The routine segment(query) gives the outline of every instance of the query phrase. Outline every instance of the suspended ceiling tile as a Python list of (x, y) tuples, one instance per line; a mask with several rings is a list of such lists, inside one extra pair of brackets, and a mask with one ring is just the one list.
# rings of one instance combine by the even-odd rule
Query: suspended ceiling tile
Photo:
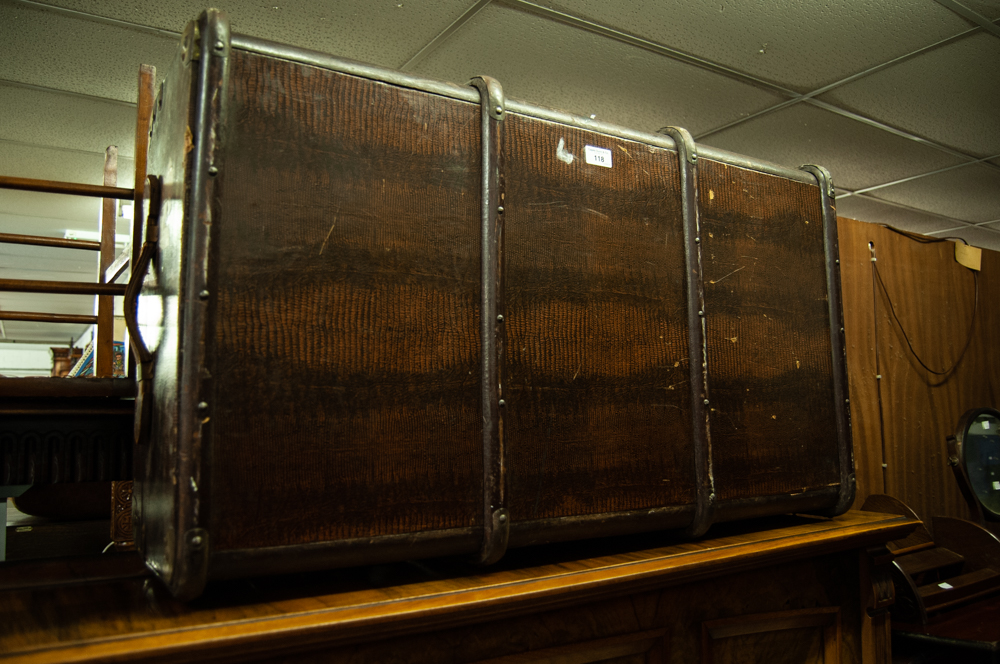
[(979, 157), (1000, 154), (1000, 71), (1000, 38), (981, 32), (954, 43), (929, 52), (836, 89), (824, 95), (820, 99)]
[[(0, 117), (5, 118), (0, 124), (0, 141), (12, 141), (40, 146), (64, 148), (102, 154), (108, 145), (118, 145), (120, 157), (132, 156), (134, 149), (136, 110), (134, 105), (48, 90), (40, 90), (0, 82)], [(21, 148), (22, 155), (31, 151)], [(103, 157), (96, 157), (101, 164)]]
[(199, 0), (175, 0), (167, 2), (149, 2), (145, 0), (57, 0), (46, 3), (101, 16), (178, 32), (208, 6), (219, 8), (227, 14), (234, 32), (390, 67), (398, 68), (474, 4), (476, 0), (436, 0), (432, 2), (418, 2), (414, 0), (339, 0), (335, 2), (306, 2), (294, 0), (219, 0), (209, 3)]
[[(0, 232), (60, 236), (66, 229), (83, 230), (97, 230), (101, 211), (100, 198), (10, 190), (0, 190)], [(29, 146), (0, 140), (0, 175), (92, 184), (102, 184), (104, 154)], [(121, 158), (118, 163), (118, 181), (120, 186), (131, 187), (133, 182), (133, 160)]]
[(968, 29), (970, 24), (937, 3), (906, 0), (881, 0), (870, 2), (838, 0), (820, 3), (780, 0), (763, 3), (728, 0), (700, 0), (668, 3), (656, 0), (611, 3), (604, 0), (559, 0), (540, 4), (556, 6), (572, 14), (580, 15), (683, 51), (803, 92), (815, 89)]
[(706, 144), (770, 161), (794, 168), (809, 163), (823, 165), (830, 171), (836, 185), (850, 189), (856, 189), (888, 182), (960, 163), (958, 158), (859, 122), (804, 103), (800, 103), (759, 117), (727, 130), (709, 136), (702, 141)]
[[(104, 150), (88, 151), (33, 146), (13, 141), (0, 140), (0, 174), (11, 176), (95, 184), (103, 184)], [(118, 181), (120, 186), (132, 187), (134, 163), (131, 157), (123, 157), (120, 152), (118, 162)], [(64, 196), (49, 195), (60, 199)], [(76, 199), (81, 197), (65, 197)]]
[[(33, 216), (0, 212), (0, 233), (8, 233), (63, 238), (67, 231), (95, 233), (99, 230), (98, 214), (96, 211), (92, 218), (79, 217), (67, 219)], [(130, 229), (131, 221), (119, 217), (116, 226), (116, 234), (127, 236)]]
[(465, 83), (474, 75), (485, 74), (499, 79), (508, 97), (555, 108), (644, 131), (654, 131), (666, 125), (684, 126), (695, 133), (779, 102), (779, 97), (707, 71), (667, 59), (622, 43), (506, 8), (490, 5), (415, 68), (415, 73)]
[(938, 234), (938, 237), (959, 237), (963, 239), (971, 245), (1000, 252), (1000, 232), (981, 227), (962, 227)]
[(32, 5), (2, 3), (0, 7), (0, 20), (4, 33), (0, 43), (1, 78), (12, 81), (134, 103), (137, 95), (138, 68), (142, 64), (156, 65), (159, 78), (172, 61), (177, 47), (178, 39), (164, 37), (142, 30), (109, 25), (66, 15)]
[(870, 192), (873, 197), (895, 202), (968, 222), (986, 222), (1000, 219), (1000, 169), (979, 164), (971, 165)]
[[(0, 247), (0, 274), (4, 274), (7, 278), (36, 279), (48, 279), (82, 281), (95, 280), (99, 261), (99, 253), (95, 251), (24, 245), (16, 245), (4, 243)], [(13, 272), (19, 273), (15, 275), (9, 274)]]
[[(57, 219), (63, 221), (67, 228), (98, 229), (101, 206), (99, 199), (74, 196), (10, 190), (0, 190), (0, 219), (13, 218), (30, 220), (35, 218), (47, 220)], [(21, 232), (12, 229), (2, 232)]]
[[(78, 340), (87, 329), (88, 325), (56, 324), (43, 324), (15, 321), (4, 321), (4, 328), (6, 335), (6, 340), (16, 340), (18, 346), (23, 343), (43, 343), (55, 346), (66, 346), (72, 341)], [(0, 348), (0, 353), (9, 346), (3, 344)]]
[(993, 20), (1000, 18), (1000, 3), (996, 0), (961, 0), (961, 4), (987, 18)]
[(850, 196), (845, 198), (837, 197), (836, 206), (838, 216), (851, 218), (856, 220), (887, 225), (912, 232), (925, 234), (956, 226), (956, 222), (932, 215), (916, 211), (908, 210), (860, 196)]

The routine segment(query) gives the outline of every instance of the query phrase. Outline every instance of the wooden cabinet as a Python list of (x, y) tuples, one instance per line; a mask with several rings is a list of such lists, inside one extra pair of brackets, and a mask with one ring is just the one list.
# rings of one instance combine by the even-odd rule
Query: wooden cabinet
[(790, 517), (718, 526), (701, 542), (680, 542), (668, 534), (513, 550), (497, 567), (473, 568), (463, 560), (447, 559), (209, 584), (204, 596), (187, 605), (175, 601), (148, 576), (72, 586), (39, 587), (44, 571), (34, 571), (34, 580), (18, 577), (13, 566), (0, 570), (0, 625), (0, 660), (28, 662), (103, 661), (472, 662), (514, 663), (541, 662), (889, 662), (885, 603), (891, 599), (891, 581), (886, 589), (882, 543), (905, 536), (919, 522), (903, 517), (854, 511), (832, 520)]

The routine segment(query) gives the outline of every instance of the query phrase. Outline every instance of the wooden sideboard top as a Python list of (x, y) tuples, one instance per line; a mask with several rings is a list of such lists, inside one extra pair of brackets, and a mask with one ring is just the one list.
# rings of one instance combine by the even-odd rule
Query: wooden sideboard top
[(167, 660), (220, 657), (239, 659), (241, 652), (259, 654), (315, 645), (340, 645), (444, 628), (571, 605), (642, 590), (651, 590), (782, 563), (877, 545), (907, 535), (920, 522), (895, 515), (852, 511), (831, 521), (793, 516), (717, 525), (703, 541), (683, 542), (668, 533), (513, 550), (498, 566), (476, 569), (462, 560), (448, 559), (212, 583), (201, 598), (186, 605), (175, 601), (130, 558), (122, 559), (123, 578), (67, 585), (67, 567), (57, 568), (62, 574), (56, 586), (39, 586), (40, 567), (0, 568), (0, 623), (0, 661), (37, 662)]

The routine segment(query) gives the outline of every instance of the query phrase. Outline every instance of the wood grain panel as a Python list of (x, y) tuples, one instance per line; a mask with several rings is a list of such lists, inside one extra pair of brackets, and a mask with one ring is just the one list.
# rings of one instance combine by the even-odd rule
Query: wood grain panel
[[(683, 242), (676, 155), (666, 150), (515, 114), (508, 117), (504, 150), (506, 182), (505, 243), (507, 348), (504, 429), (510, 472), (509, 509), (514, 520), (552, 518), (693, 503), (693, 456), (690, 434), (689, 374)], [(612, 169), (590, 164), (583, 159), (586, 144), (612, 150)]]
[(750, 614), (702, 622), (702, 664), (715, 664), (749, 662), (840, 664), (841, 637), (840, 608), (829, 607), (760, 614)]
[[(994, 305), (1000, 295), (1000, 254), (984, 249), (979, 277), (979, 304), (971, 343), (963, 356), (976, 299), (974, 273), (955, 262), (953, 242), (921, 243), (880, 226), (841, 218), (839, 229), (852, 421), (858, 483), (857, 506), (871, 493), (886, 493), (904, 502), (927, 522), (935, 515), (970, 518), (947, 460), (946, 438), (953, 430), (962, 414), (973, 407), (997, 407), (996, 375), (1000, 374), (1000, 356), (995, 339), (1000, 318)], [(962, 357), (956, 370), (947, 377), (936, 376), (923, 369), (914, 358), (891, 315), (885, 293), (879, 288), (874, 299), (869, 243), (874, 243), (877, 265), (901, 323), (919, 356), (934, 370), (945, 370)], [(882, 415), (880, 419), (875, 362), (876, 341), (881, 369)], [(879, 335), (875, 338), (876, 315)]]
[(230, 92), (232, 117), (219, 185), (222, 192), (213, 253), (217, 303), (213, 375), (224, 377), (226, 388), (217, 390), (213, 412), (213, 546), (218, 549), (270, 546), (468, 526), (479, 522), (482, 485), (480, 438), (478, 306), (479, 298), (479, 109), (475, 105), (234, 50)]
[(711, 434), (717, 497), (721, 500), (797, 492), (840, 484), (836, 415), (833, 402), (832, 361), (821, 206), (817, 187), (704, 159), (699, 160), (699, 186), (711, 419)]

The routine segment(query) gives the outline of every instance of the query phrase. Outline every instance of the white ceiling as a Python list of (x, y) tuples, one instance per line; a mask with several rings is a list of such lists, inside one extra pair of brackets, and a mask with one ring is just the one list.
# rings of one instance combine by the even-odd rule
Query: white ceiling
[[(688, 127), (700, 142), (793, 167), (812, 162), (826, 166), (833, 173), (841, 215), (1000, 249), (1000, 0), (773, 0), (755, 2), (724, 0), (562, 0), (557, 3), (516, 0), (227, 0), (216, 4), (229, 15), (234, 31), (464, 84), (473, 74), (488, 74), (501, 80), (507, 96), (651, 132), (667, 124)], [(165, 72), (184, 25), (205, 7), (199, 0), (0, 0), (0, 174), (100, 184), (105, 146), (118, 145), (120, 184), (131, 187), (137, 69), (143, 62)], [(0, 232), (60, 236), (68, 229), (97, 230), (97, 200), (0, 190)], [(96, 272), (96, 253), (0, 244), (0, 277), (92, 281)], [(0, 294), (0, 309), (92, 314), (92, 297)], [(2, 341), (64, 343), (83, 326), (4, 322)]]

